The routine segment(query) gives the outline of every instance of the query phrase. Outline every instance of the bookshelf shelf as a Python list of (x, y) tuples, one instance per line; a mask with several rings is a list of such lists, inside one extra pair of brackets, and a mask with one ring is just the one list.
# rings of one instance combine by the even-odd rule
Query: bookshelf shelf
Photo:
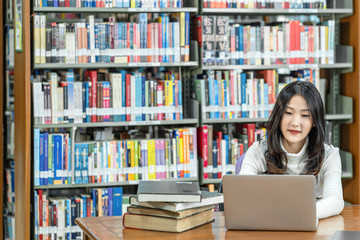
[(219, 15), (217, 14), (228, 15), (335, 15), (342, 15), (343, 17), (348, 16), (353, 14), (353, 9), (351, 8), (324, 9), (250, 9), (246, 8), (242, 9), (236, 8), (203, 8), (203, 14), (212, 14)]
[[(239, 118), (235, 119), (204, 119), (201, 121), (205, 124), (227, 123), (242, 123), (255, 122), (253, 123), (262, 122), (266, 122), (270, 119), (266, 118)], [(339, 120), (339, 121), (344, 120), (350, 120), (352, 119), (352, 115), (350, 114), (329, 114), (325, 115), (325, 120), (330, 120), (334, 121)]]
[(208, 124), (225, 123), (237, 123), (258, 122), (267, 122), (268, 120), (268, 118), (239, 118), (235, 119), (203, 119), (203, 124)]
[[(221, 179), (203, 179), (202, 182), (202, 184), (218, 184), (223, 180)], [(343, 180), (344, 179), (351, 179), (353, 176), (352, 172), (348, 171), (343, 171), (341, 176)]]
[(83, 7), (78, 7), (80, 8), (74, 7), (34, 7), (34, 12), (41, 13), (50, 13), (48, 12), (54, 13), (58, 12), (65, 13), (162, 13), (185, 12), (189, 12), (194, 13), (198, 12), (198, 8), (194, 7), (172, 8), (105, 8)]
[[(68, 184), (50, 185), (34, 186), (35, 191), (36, 190), (41, 189), (62, 189), (81, 188), (87, 188), (94, 187), (98, 188), (105, 187), (119, 186), (136, 185), (140, 182), (138, 180), (136, 181), (114, 182), (104, 183), (100, 183), (80, 184)], [(199, 179), (197, 178), (177, 178), (175, 179), (161, 179), (161, 181), (179, 181), (179, 180), (187, 182), (196, 181)], [(159, 181), (157, 180), (156, 180), (154, 181)]]
[(14, 155), (7, 155), (7, 159), (13, 159), (11, 160), (15, 159), (15, 156)]
[(76, 127), (80, 128), (95, 127), (107, 127), (128, 126), (139, 126), (160, 125), (177, 125), (194, 124), (198, 124), (198, 119), (196, 118), (191, 118), (189, 119), (177, 120), (159, 121), (161, 120), (155, 121), (149, 121), (127, 122), (109, 122), (87, 123), (76, 123), (54, 124), (36, 124), (35, 123), (34, 128), (44, 129), (57, 128), (69, 128)]
[(34, 65), (34, 69), (71, 69), (69, 68), (76, 69), (82, 68), (87, 69), (112, 68), (123, 68), (144, 67), (194, 67), (198, 66), (198, 62), (196, 61), (189, 61), (191, 62), (169, 63), (159, 63), (155, 62), (147, 63), (96, 63), (72, 64), (56, 63), (41, 64), (38, 64)]
[(203, 71), (204, 70), (259, 70), (278, 69), (287, 69), (292, 70), (305, 69), (312, 68), (331, 69), (335, 69), (352, 68), (352, 65), (353, 66), (351, 62), (348, 63), (344, 63), (326, 64), (294, 64), (272, 65), (235, 65), (213, 66), (202, 66)]
[(14, 70), (14, 66), (6, 66), (6, 70)]
[(351, 120), (352, 118), (352, 114), (329, 114), (325, 116), (325, 120), (330, 120), (334, 121), (338, 120), (342, 121), (340, 120)]

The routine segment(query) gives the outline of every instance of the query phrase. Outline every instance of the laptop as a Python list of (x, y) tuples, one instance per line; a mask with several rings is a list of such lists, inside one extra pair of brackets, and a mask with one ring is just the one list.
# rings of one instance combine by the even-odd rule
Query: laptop
[(315, 176), (305, 175), (224, 175), (223, 180), (224, 208), (225, 222), (226, 229), (241, 230), (266, 230), (289, 231), (317, 231), (316, 204)]

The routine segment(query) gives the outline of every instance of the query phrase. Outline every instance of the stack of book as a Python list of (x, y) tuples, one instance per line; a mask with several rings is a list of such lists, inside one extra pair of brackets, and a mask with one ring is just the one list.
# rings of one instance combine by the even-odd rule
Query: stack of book
[(223, 195), (219, 193), (200, 191), (199, 186), (197, 182), (146, 181), (140, 181), (138, 189), (137, 196), (130, 196), (130, 205), (123, 217), (123, 227), (128, 228), (172, 232), (182, 232), (205, 224), (213, 221), (212, 214), (215, 205), (223, 202)]

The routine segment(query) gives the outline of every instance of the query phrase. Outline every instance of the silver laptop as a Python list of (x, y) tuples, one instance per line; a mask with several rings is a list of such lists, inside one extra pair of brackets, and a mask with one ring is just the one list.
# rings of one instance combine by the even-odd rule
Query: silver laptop
[(290, 231), (317, 231), (316, 204), (315, 177), (308, 175), (224, 175), (223, 180), (224, 205), (225, 225), (227, 229), (244, 230), (267, 230)]

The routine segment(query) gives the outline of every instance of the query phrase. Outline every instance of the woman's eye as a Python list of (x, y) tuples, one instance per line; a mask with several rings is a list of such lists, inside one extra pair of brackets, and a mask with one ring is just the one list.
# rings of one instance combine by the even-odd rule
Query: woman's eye
[(289, 115), (293, 114), (290, 112), (285, 112), (285, 114)]
[(303, 117), (309, 117), (311, 115), (303, 115)]

